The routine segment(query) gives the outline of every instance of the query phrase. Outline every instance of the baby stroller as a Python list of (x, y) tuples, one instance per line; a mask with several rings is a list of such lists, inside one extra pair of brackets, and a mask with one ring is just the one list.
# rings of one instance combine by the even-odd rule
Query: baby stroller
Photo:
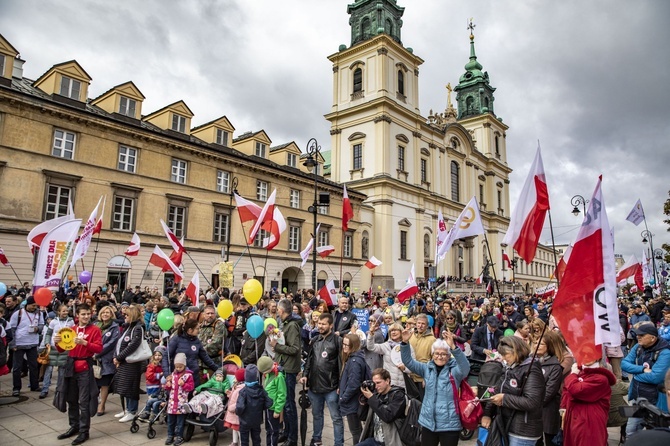
[(159, 411), (153, 416), (153, 410), (150, 409), (150, 416), (147, 420), (140, 416), (146, 411), (138, 411), (138, 414), (133, 419), (130, 428), (130, 433), (137, 433), (141, 426), (137, 423), (148, 423), (147, 438), (152, 439), (156, 437), (156, 431), (153, 427), (154, 424), (160, 421), (165, 422), (167, 403), (167, 393), (165, 390), (161, 389), (156, 402), (153, 404), (159, 404)]

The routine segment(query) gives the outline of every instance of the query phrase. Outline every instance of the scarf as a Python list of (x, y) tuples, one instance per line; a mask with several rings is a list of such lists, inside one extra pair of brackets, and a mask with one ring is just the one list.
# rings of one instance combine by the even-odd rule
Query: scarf
[(450, 324), (449, 322), (445, 320), (445, 324), (448, 329), (454, 334), (457, 328), (457, 323), (454, 319)]

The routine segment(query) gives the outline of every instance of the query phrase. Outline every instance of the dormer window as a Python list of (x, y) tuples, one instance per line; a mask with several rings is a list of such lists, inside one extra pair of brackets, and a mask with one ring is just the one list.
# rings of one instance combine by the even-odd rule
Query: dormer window
[(224, 146), (228, 146), (228, 132), (222, 129), (217, 129), (216, 132), (216, 144)]
[(287, 166), (292, 167), (297, 167), (297, 155), (293, 153), (288, 153), (287, 156)]
[(267, 147), (266, 144), (260, 142), (256, 142), (255, 149), (255, 155), (259, 157), (264, 158), (266, 157), (266, 151)]
[(120, 96), (119, 107), (119, 114), (133, 118), (135, 118), (136, 114), (136, 101), (124, 96)]
[(61, 79), (60, 95), (76, 100), (80, 100), (81, 82), (78, 81), (66, 76), (62, 76)]
[(183, 116), (173, 113), (172, 118), (172, 125), (171, 129), (178, 132), (185, 133), (186, 122), (186, 118)]

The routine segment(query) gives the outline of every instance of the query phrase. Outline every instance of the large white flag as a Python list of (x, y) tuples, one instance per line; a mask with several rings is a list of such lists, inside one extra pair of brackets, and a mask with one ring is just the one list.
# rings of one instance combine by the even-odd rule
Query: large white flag
[(314, 238), (312, 237), (305, 248), (305, 249), (300, 252), (300, 254), (302, 261), (300, 268), (302, 269), (307, 261), (312, 250), (314, 245)]
[(452, 227), (449, 231), (445, 239), (438, 252), (438, 256), (444, 256), (448, 251), (456, 240), (472, 236), (484, 234), (484, 230), (477, 202), (474, 196), (469, 202), (461, 213)]
[(68, 261), (73, 251), (75, 240), (77, 236), (82, 219), (71, 219), (51, 229), (43, 238), (41, 243), (35, 269), (35, 273), (33, 283), (33, 292), (39, 288), (46, 287), (52, 289), (58, 289), (61, 282), (62, 275), (68, 264)]
[(653, 277), (653, 269), (650, 261), (647, 256), (647, 252), (643, 248), (642, 255), (642, 268), (643, 282), (646, 284), (650, 284)]
[(438, 227), (436, 241), (436, 250), (435, 252), (436, 266), (445, 258), (446, 254), (440, 255), (440, 248), (444, 243), (447, 237), (448, 233), (444, 219), (441, 210), (438, 213)]
[(74, 251), (70, 267), (73, 267), (77, 261), (85, 256), (90, 245), (94, 231), (98, 222), (98, 210), (103, 199), (102, 195), (98, 203), (92, 212), (84, 228)]

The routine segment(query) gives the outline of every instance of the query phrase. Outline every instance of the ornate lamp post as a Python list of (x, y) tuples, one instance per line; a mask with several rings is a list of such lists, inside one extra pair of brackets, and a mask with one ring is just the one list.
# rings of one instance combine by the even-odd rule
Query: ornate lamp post
[(660, 275), (661, 275), (659, 284), (660, 288), (661, 296), (665, 296), (666, 278), (667, 277), (666, 264), (664, 258), (665, 253), (663, 249), (658, 248), (653, 251), (654, 259), (659, 260), (659, 267), (661, 270)]
[(317, 260), (317, 241), (318, 234), (316, 234), (317, 224), (317, 211), (318, 201), (317, 197), (318, 189), (318, 161), (320, 153), (320, 146), (315, 138), (311, 138), (307, 144), (306, 152), (308, 156), (303, 165), (307, 168), (309, 172), (313, 172), (314, 176), (314, 197), (313, 204), (308, 209), (309, 212), (313, 214), (314, 235), (313, 233), (314, 240), (312, 256), (312, 286), (316, 293), (317, 290), (316, 264)]
[(231, 183), (229, 196), (230, 195), (228, 223), (227, 242), (226, 253), (226, 257), (225, 261), (228, 262), (230, 255), (231, 240), (232, 222), (232, 202), (235, 194), (237, 194), (238, 178), (233, 176)]
[(658, 283), (655, 258), (654, 253), (655, 253), (653, 245), (653, 235), (647, 228), (641, 232), (642, 241), (645, 245), (648, 241), (649, 242), (652, 255), (651, 254), (654, 282), (655, 284), (659, 284)]
[(585, 214), (586, 214), (586, 205), (590, 202), (582, 196), (580, 195), (576, 195), (571, 198), (571, 205), (573, 205), (573, 209), (572, 212), (574, 216), (578, 216), (580, 214), (580, 210), (578, 206), (581, 205)]

